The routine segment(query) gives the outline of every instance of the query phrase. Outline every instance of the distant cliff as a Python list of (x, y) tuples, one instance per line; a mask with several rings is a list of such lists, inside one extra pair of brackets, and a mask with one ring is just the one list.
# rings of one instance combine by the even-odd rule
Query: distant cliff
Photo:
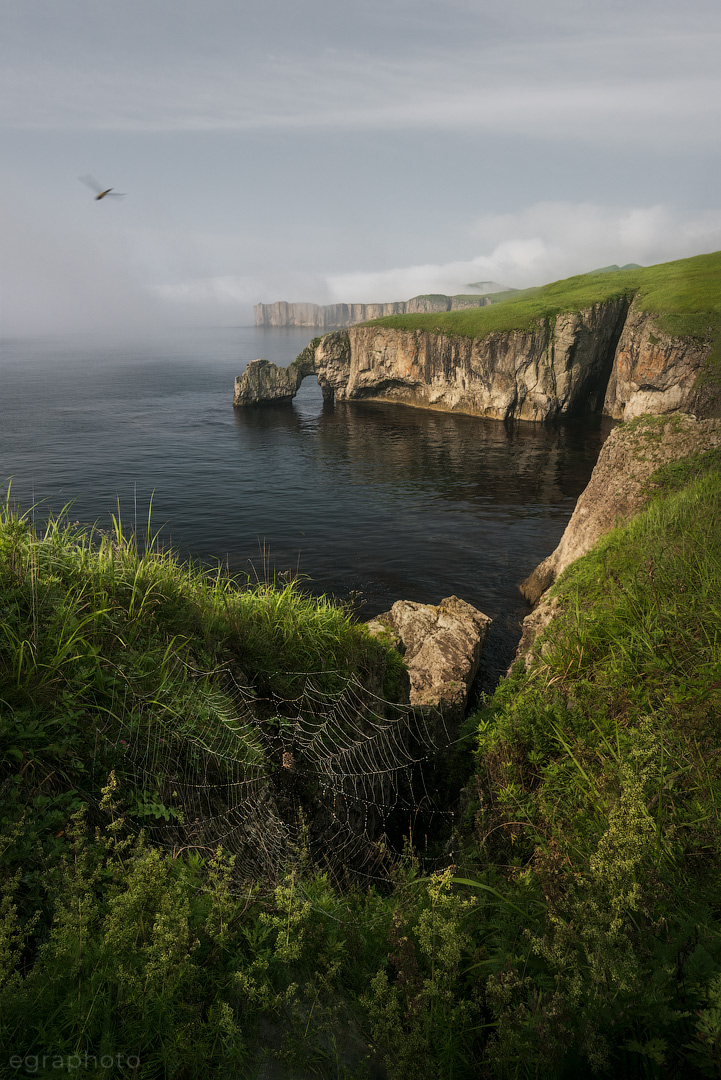
[(441, 294), (419, 295), (407, 301), (367, 304), (338, 304), (322, 306), (309, 303), (290, 303), (283, 301), (267, 304), (254, 305), (254, 320), (257, 327), (291, 327), (338, 328), (346, 327), (362, 322), (391, 315), (416, 314), (434, 314), (484, 306), (491, 303), (489, 296), (449, 296)]

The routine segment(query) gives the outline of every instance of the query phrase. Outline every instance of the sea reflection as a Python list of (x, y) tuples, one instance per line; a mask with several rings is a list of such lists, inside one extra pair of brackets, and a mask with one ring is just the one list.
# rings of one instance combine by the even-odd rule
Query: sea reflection
[(521, 421), (507, 423), (386, 403), (342, 402), (329, 405), (309, 390), (306, 379), (296, 403), (235, 411), (237, 458), (263, 453), (268, 481), (278, 500), (266, 522), (271, 528), (265, 534), (274, 568), (294, 567), (308, 574), (314, 586), (342, 597), (358, 593), (365, 599), (360, 613), (370, 618), (400, 597), (434, 603), (455, 592), (496, 619), (486, 662), (493, 678), (510, 661), (518, 636), (518, 623), (527, 610), (518, 592), (518, 583), (555, 547), (612, 424), (595, 418), (543, 426)]

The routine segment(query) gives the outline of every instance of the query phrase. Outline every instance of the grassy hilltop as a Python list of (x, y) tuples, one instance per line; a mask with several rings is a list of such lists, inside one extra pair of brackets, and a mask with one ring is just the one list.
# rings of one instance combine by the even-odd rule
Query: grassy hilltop
[(490, 306), (433, 315), (416, 315), (390, 316), (364, 324), (474, 337), (485, 337), (491, 334), (529, 328), (562, 312), (582, 310), (623, 295), (636, 297), (641, 309), (658, 314), (660, 328), (673, 335), (683, 336), (712, 337), (718, 352), (721, 330), (721, 251), (648, 267), (611, 270), (604, 269), (558, 281), (541, 287), (503, 294), (494, 294)]

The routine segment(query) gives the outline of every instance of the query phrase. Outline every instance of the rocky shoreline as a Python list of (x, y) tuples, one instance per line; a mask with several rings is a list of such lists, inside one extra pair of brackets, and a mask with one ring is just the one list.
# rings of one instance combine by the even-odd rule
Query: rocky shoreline
[(601, 537), (642, 510), (653, 493), (651, 477), (660, 467), (693, 454), (703, 454), (721, 447), (721, 419), (700, 420), (688, 413), (663, 416), (651, 415), (615, 428), (603, 446), (587, 486), (579, 497), (572, 516), (555, 551), (544, 560), (520, 586), (522, 592), (534, 609), (525, 619), (516, 659), (523, 659), (528, 667), (533, 657), (533, 648), (536, 637), (551, 621), (557, 609), (556, 600), (550, 594), (553, 584), (570, 564), (590, 551)]
[[(521, 636), (514, 661), (523, 660), (527, 667), (533, 660), (535, 639), (549, 624), (558, 610), (557, 600), (550, 594), (554, 582), (570, 564), (590, 551), (602, 536), (642, 510), (654, 492), (650, 479), (655, 470), (675, 460), (721, 448), (721, 419), (700, 420), (688, 413), (669, 416), (650, 416), (616, 427), (605, 442), (586, 488), (580, 495), (573, 514), (555, 551), (539, 564), (519, 588), (534, 609), (523, 619)], [(410, 704), (434, 707), (455, 723), (462, 717), (479, 666), (491, 619), (458, 597), (448, 597), (436, 606), (398, 600), (389, 611), (368, 622), (370, 632), (385, 635), (406, 660), (410, 678)]]

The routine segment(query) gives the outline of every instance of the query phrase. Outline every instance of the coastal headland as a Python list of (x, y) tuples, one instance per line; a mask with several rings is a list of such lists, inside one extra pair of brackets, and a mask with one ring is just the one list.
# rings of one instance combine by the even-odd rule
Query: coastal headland
[(253, 361), (235, 382), (234, 406), (291, 401), (305, 377), (315, 375), (326, 400), (380, 400), (500, 419), (543, 421), (596, 411), (617, 420), (682, 411), (705, 417), (716, 415), (720, 401), (719, 322), (718, 297), (721, 278), (721, 254), (717, 253), (650, 267), (588, 274), (511, 295), (485, 307), (441, 313), (392, 315), (316, 337), (286, 370), (265, 361)]

